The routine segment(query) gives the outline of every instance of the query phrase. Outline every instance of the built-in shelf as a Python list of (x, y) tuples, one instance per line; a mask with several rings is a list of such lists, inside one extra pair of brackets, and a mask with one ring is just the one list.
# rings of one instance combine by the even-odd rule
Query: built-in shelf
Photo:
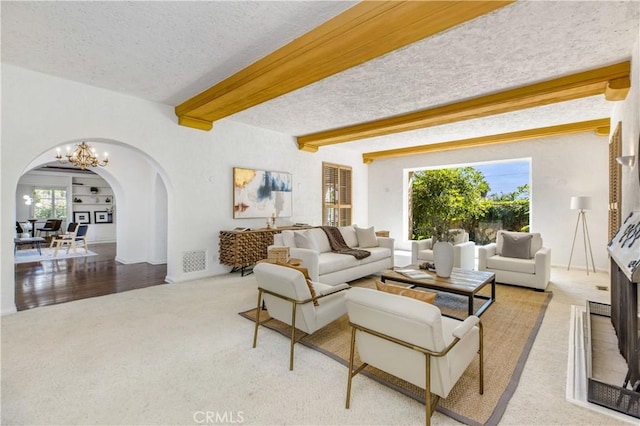
[[(101, 225), (96, 227), (90, 227), (94, 232), (103, 231), (105, 225), (112, 224), (115, 217), (113, 213), (116, 203), (112, 188), (101, 177), (74, 177), (72, 180), (72, 192), (71, 196), (73, 212), (88, 213), (89, 223), (93, 225)], [(107, 211), (110, 221), (98, 221), (95, 214), (99, 215)], [(98, 191), (94, 193), (90, 192), (92, 188), (97, 188)], [(111, 199), (106, 203), (105, 199)], [(73, 200), (81, 200), (79, 203)]]

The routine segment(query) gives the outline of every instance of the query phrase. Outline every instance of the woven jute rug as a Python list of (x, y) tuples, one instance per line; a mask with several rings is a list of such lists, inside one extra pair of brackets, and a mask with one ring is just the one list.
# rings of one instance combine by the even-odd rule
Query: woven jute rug
[[(437, 410), (461, 422), (472, 425), (493, 425), (498, 423), (504, 412), (508, 402), (516, 388), (529, 353), (538, 331), (548, 304), (552, 297), (551, 292), (537, 292), (530, 289), (497, 284), (496, 289), (496, 301), (480, 316), (484, 327), (484, 395), (479, 395), (478, 358), (473, 361), (446, 399), (439, 399)], [(346, 315), (311, 335), (296, 331), (299, 343), (325, 354), (348, 367), (348, 362), (351, 330)], [(410, 397), (424, 403), (424, 390), (372, 367), (368, 367), (361, 373)], [(438, 292), (435, 303), (444, 314), (465, 318), (467, 298)], [(290, 337), (290, 326), (269, 317), (266, 310), (260, 310), (261, 324)], [(353, 286), (375, 288), (375, 278), (366, 278), (350, 283)], [(255, 322), (256, 309), (239, 314)], [(487, 287), (481, 293), (490, 293)], [(351, 399), (356, 399), (358, 394), (353, 394)], [(346, 390), (347, 378), (346, 374), (344, 385)], [(361, 362), (356, 358), (355, 366)]]

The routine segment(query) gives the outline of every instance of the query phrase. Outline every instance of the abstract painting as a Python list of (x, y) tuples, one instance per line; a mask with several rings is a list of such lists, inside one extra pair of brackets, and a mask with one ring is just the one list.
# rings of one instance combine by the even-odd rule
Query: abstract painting
[(290, 173), (267, 171), (242, 168), (233, 168), (234, 186), (234, 218), (269, 218), (273, 216), (280, 217), (292, 217), (292, 177)]

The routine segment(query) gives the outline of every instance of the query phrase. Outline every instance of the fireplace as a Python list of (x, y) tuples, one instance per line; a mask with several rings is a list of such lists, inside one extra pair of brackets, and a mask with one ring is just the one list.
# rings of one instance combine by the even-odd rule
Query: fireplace
[[(618, 342), (618, 348), (627, 365), (627, 373), (623, 383), (615, 384), (604, 383), (593, 378), (587, 370), (588, 386), (587, 397), (588, 401), (635, 417), (640, 419), (640, 351), (638, 287), (640, 280), (640, 212), (633, 212), (625, 220), (621, 227), (608, 245), (608, 252), (610, 256), (611, 294), (611, 306), (592, 302), (588, 303), (588, 316), (595, 315), (610, 317)], [(591, 355), (591, 348), (587, 353)]]

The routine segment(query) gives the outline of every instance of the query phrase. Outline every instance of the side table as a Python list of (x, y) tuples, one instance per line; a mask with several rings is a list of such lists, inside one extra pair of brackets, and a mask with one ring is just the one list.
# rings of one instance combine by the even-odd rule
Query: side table
[(16, 252), (19, 245), (30, 245), (35, 246), (37, 250), (39, 255), (42, 255), (41, 248), (41, 243), (45, 242), (45, 239), (41, 237), (30, 237), (28, 238), (14, 238), (14, 256)]
[(310, 228), (308, 227), (281, 227), (276, 229), (258, 229), (243, 231), (234, 230), (228, 231), (220, 231), (219, 238), (219, 263), (233, 267), (232, 272), (241, 271), (241, 276), (245, 276), (245, 270), (251, 271), (250, 267), (259, 261), (268, 257), (268, 246), (274, 244), (274, 235), (285, 230), (296, 230)]

